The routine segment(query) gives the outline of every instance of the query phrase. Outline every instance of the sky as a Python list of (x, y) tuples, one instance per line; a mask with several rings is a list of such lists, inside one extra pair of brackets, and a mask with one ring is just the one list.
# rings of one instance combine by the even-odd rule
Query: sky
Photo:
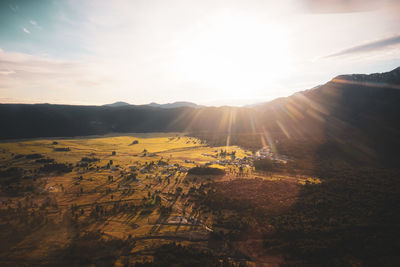
[(400, 0), (283, 0), (279, 1), (257, 0), (132, 0), (128, 1), (74, 0), (57, 1), (53, 0), (0, 0), (0, 103), (40, 103), (98, 105), (122, 101), (133, 104), (168, 103), (179, 101), (188, 101), (204, 105), (232, 105), (237, 106), (263, 102), (288, 95), (320, 85), (341, 74), (385, 72), (400, 66)]

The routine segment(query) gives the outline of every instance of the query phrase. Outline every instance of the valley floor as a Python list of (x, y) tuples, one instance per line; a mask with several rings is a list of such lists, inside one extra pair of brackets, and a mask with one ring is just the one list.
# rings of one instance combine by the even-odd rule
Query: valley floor
[[(339, 212), (335, 209), (340, 207), (343, 197), (335, 196), (348, 190), (338, 190), (315, 177), (281, 172), (257, 172), (254, 167), (255, 154), (236, 146), (212, 147), (198, 139), (175, 134), (146, 136), (127, 135), (90, 138), (60, 139), (42, 139), (0, 143), (0, 266), (51, 265), (80, 266), (167, 266), (175, 264), (183, 266), (277, 266), (288, 263), (288, 259), (294, 264), (307, 262), (306, 254), (290, 254), (293, 244), (299, 244), (298, 249), (319, 249), (320, 233), (355, 226), (354, 219), (346, 211), (347, 205)], [(306, 235), (315, 229), (320, 232)], [(328, 213), (333, 206), (333, 215)], [(316, 242), (307, 247), (307, 242)]]
[[(2, 204), (1, 234), (3, 242), (0, 252), (2, 265), (17, 263), (25, 264), (32, 263), (50, 264), (60, 257), (70, 260), (71, 249), (84, 243), (91, 233), (99, 234), (98, 242), (113, 242), (122, 240), (127, 248), (124, 253), (118, 252), (111, 259), (116, 264), (152, 261), (152, 251), (159, 246), (173, 242), (211, 251), (210, 236), (213, 232), (216, 218), (212, 211), (203, 209), (196, 201), (195, 195), (203, 190), (206, 184), (211, 184), (217, 189), (222, 189), (222, 194), (263, 206), (270, 210), (284, 208), (294, 200), (298, 186), (308, 178), (302, 177), (290, 177), (278, 174), (266, 176), (254, 172), (250, 152), (237, 147), (209, 147), (198, 139), (176, 135), (167, 135), (123, 136), (65, 139), (52, 139), (0, 143), (0, 162), (2, 177), (0, 200)], [(233, 261), (281, 263), (281, 256), (273, 254), (266, 256), (256, 230), (235, 243), (236, 250), (243, 254), (241, 259), (232, 257)], [(223, 169), (227, 172), (224, 176), (203, 175), (188, 175), (188, 169), (202, 165)], [(217, 252), (218, 257), (230, 256), (228, 251), (221, 250)], [(94, 263), (99, 255), (92, 251)]]

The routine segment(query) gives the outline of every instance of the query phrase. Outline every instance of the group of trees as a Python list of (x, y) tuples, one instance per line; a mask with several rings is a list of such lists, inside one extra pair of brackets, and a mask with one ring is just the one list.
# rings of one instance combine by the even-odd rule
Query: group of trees
[(50, 265), (71, 266), (110, 266), (114, 265), (116, 260), (122, 255), (127, 255), (136, 244), (130, 239), (125, 239), (109, 238), (105, 239), (100, 231), (89, 231), (87, 232), (78, 233), (68, 246), (64, 249), (61, 249), (52, 255), (54, 262)]
[(225, 173), (225, 171), (223, 169), (210, 167), (196, 166), (198, 167), (194, 167), (188, 170), (188, 174), (191, 175), (224, 175)]
[(214, 254), (212, 252), (193, 247), (194, 246), (184, 246), (179, 244), (172, 243), (166, 244), (156, 248), (153, 255), (154, 259), (153, 262), (137, 263), (133, 266), (138, 267), (163, 267), (174, 266), (181, 267), (186, 266), (201, 267), (205, 266), (216, 267), (230, 267), (235, 266), (232, 262), (227, 259)]
[(233, 161), (236, 157), (236, 151), (233, 151), (229, 153), (230, 152), (226, 152), (228, 151), (226, 150), (221, 149), (219, 153), (217, 151), (217, 157), (220, 156), (218, 157), (225, 158), (226, 156), (230, 156), (232, 159)]
[[(197, 189), (190, 190), (190, 198), (200, 211), (212, 213), (214, 223), (211, 238), (230, 245), (239, 237), (245, 238), (244, 234), (249, 228), (259, 227), (264, 230), (264, 244), (266, 249), (273, 250), (285, 256), (286, 264), (297, 266), (309, 265), (314, 266), (323, 266), (350, 265), (355, 262), (377, 266), (386, 266), (399, 260), (397, 252), (400, 248), (400, 216), (398, 212), (400, 208), (400, 169), (395, 169), (371, 167), (359, 167), (334, 161), (330, 162), (320, 161), (312, 172), (318, 173), (323, 182), (319, 184), (307, 184), (301, 187), (295, 203), (290, 208), (271, 213), (266, 212), (262, 208), (248, 202), (221, 194), (218, 190), (213, 189), (212, 184), (206, 184)], [(264, 170), (275, 170), (274, 162), (262, 160), (256, 163), (256, 168)]]
[(324, 182), (320, 184), (308, 185), (304, 186), (295, 205), (289, 210), (279, 215), (269, 217), (267, 221), (275, 228), (280, 238), (265, 235), (265, 245), (269, 247), (280, 247), (285, 254), (287, 261), (292, 264), (337, 265), (349, 265), (353, 261), (359, 262), (373, 266), (386, 266), (397, 256), (397, 252), (400, 248), (400, 216), (397, 212), (400, 208), (400, 191), (399, 170), (368, 168), (356, 168), (349, 166), (340, 170), (336, 169), (324, 169)]
[(132, 203), (124, 203), (116, 202), (110, 207), (108, 207), (104, 205), (100, 205), (96, 204), (95, 206), (91, 208), (89, 216), (94, 219), (99, 220), (103, 220), (111, 216), (115, 216), (115, 215), (123, 213), (136, 214), (140, 208), (140, 206), (138, 206)]
[(39, 169), (40, 172), (49, 173), (53, 172), (62, 173), (67, 173), (72, 171), (73, 167), (73, 165), (72, 164), (56, 163), (49, 163), (45, 164), (41, 167)]

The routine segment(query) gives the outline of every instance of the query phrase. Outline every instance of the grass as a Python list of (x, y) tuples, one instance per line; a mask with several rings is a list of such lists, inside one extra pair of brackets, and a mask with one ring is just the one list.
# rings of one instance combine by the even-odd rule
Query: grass
[[(58, 163), (72, 164), (74, 168), (72, 172), (61, 174), (52, 173), (39, 175), (34, 179), (35, 190), (14, 196), (7, 195), (3, 187), (0, 200), (4, 202), (11, 200), (10, 205), (0, 207), (4, 212), (7, 207), (17, 209), (19, 201), (29, 213), (38, 211), (48, 197), (57, 203), (57, 207), (47, 207), (43, 209), (47, 222), (38, 226), (37, 230), (18, 240), (9, 250), (1, 251), (0, 255), (15, 259), (25, 257), (38, 260), (54, 248), (60, 249), (70, 243), (75, 232), (101, 231), (105, 238), (116, 238), (125, 239), (131, 236), (137, 239), (134, 252), (160, 241), (143, 238), (151, 236), (168, 236), (167, 240), (160, 239), (161, 244), (174, 239), (170, 236), (180, 236), (178, 241), (189, 242), (192, 235), (196, 233), (207, 237), (208, 232), (202, 226), (170, 225), (164, 223), (169, 216), (185, 216), (181, 213), (185, 210), (186, 216), (192, 213), (192, 208), (184, 197), (175, 195), (178, 187), (182, 189), (182, 194), (187, 194), (192, 184), (185, 182), (185, 173), (170, 167), (158, 166), (146, 173), (138, 172), (151, 162), (165, 161), (170, 166), (176, 164), (181, 168), (189, 168), (217, 160), (213, 157), (219, 150), (237, 151), (237, 157), (244, 157), (248, 152), (236, 147), (210, 147), (197, 139), (174, 134), (140, 134), (134, 135), (62, 139), (40, 139), (0, 143), (0, 165), (2, 170), (12, 167), (20, 168), (33, 174), (43, 165), (23, 156), (17, 156), (37, 153)], [(135, 209), (110, 214), (101, 219), (95, 220), (89, 216), (97, 204), (107, 210), (111, 210), (117, 204), (125, 204), (134, 205)], [(86, 167), (75, 167), (83, 157), (100, 159)], [(131, 167), (136, 167), (137, 181), (127, 181), (126, 177), (131, 171)], [(164, 215), (159, 214), (160, 206), (171, 207), (170, 214)], [(161, 196), (161, 203), (155, 204), (155, 196)], [(68, 151), (56, 151), (56, 148), (68, 148)], [(7, 227), (9, 222), (1, 221), (1, 225)], [(50, 223), (57, 226), (50, 229), (46, 225)], [(11, 221), (18, 221), (18, 215), (14, 218), (10, 217)], [(75, 211), (71, 212), (71, 206), (77, 206)], [(28, 183), (23, 179), (18, 184)], [(105, 167), (113, 160), (110, 168)], [(32, 203), (24, 201), (28, 197)], [(64, 236), (57, 240), (56, 236)], [(112, 176), (112, 182), (108, 179)], [(18, 229), (18, 224), (14, 227)]]
[[(24, 177), (11, 182), (11, 186), (0, 182), (0, 211), (4, 215), (0, 222), (0, 238), (11, 238), (10, 245), (0, 250), (0, 263), (9, 264), (22, 260), (27, 261), (57, 261), (58, 254), (86, 233), (96, 233), (100, 231), (103, 240), (133, 240), (130, 250), (135, 256), (132, 260), (149, 259), (149, 254), (139, 254), (162, 244), (174, 242), (207, 248), (208, 238), (215, 216), (214, 212), (198, 210), (190, 195), (193, 188), (197, 190), (203, 183), (218, 182), (228, 198), (235, 195), (246, 199), (246, 193), (233, 182), (238, 178), (250, 180), (256, 178), (273, 183), (281, 183), (281, 187), (286, 183), (296, 183), (293, 188), (308, 183), (321, 183), (317, 178), (303, 177), (293, 177), (281, 174), (266, 175), (261, 173), (255, 173), (249, 162), (243, 165), (243, 172), (239, 173), (239, 168), (229, 156), (234, 150), (236, 158), (246, 158), (252, 153), (236, 146), (212, 147), (195, 138), (173, 133), (156, 133), (113, 136), (98, 136), (61, 139), (39, 139), (0, 143), (0, 171), (15, 167), (25, 170)], [(67, 173), (42, 173), (37, 171), (46, 163), (38, 163), (24, 155), (39, 153), (45, 158), (53, 159), (57, 163), (72, 164), (73, 170)], [(207, 163), (210, 167), (226, 169), (227, 176), (217, 178), (212, 176), (186, 178), (187, 169)], [(187, 218), (194, 218), (198, 223), (179, 224), (168, 224), (168, 217), (181, 216)], [(79, 167), (82, 158), (98, 158), (84, 167)], [(260, 192), (256, 184), (250, 191), (255, 196), (269, 197)], [(221, 165), (217, 163), (221, 160), (226, 160), (233, 164)], [(222, 151), (226, 151), (227, 157), (216, 156)], [(126, 255), (120, 255), (116, 263), (121, 262)], [(16, 189), (15, 195), (10, 193), (10, 186)], [(57, 151), (57, 148), (68, 148), (68, 151)], [(13, 230), (22, 234), (13, 236)], [(27, 190), (27, 185), (32, 185), (31, 189)], [(135, 173), (136, 179), (130, 178)], [(247, 187), (248, 183), (242, 181)]]

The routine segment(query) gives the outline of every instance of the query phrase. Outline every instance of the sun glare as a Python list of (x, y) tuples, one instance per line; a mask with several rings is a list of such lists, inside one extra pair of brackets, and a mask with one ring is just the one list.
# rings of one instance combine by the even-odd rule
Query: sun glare
[(233, 97), (244, 97), (256, 90), (265, 89), (275, 81), (290, 72), (291, 66), (290, 52), (288, 45), (287, 32), (281, 25), (268, 23), (249, 16), (234, 16), (227, 14), (213, 17), (198, 25), (198, 29), (188, 40), (179, 42), (177, 54), (171, 68), (178, 77), (189, 82), (199, 84), (208, 88), (214, 88), (223, 94), (228, 94)]

